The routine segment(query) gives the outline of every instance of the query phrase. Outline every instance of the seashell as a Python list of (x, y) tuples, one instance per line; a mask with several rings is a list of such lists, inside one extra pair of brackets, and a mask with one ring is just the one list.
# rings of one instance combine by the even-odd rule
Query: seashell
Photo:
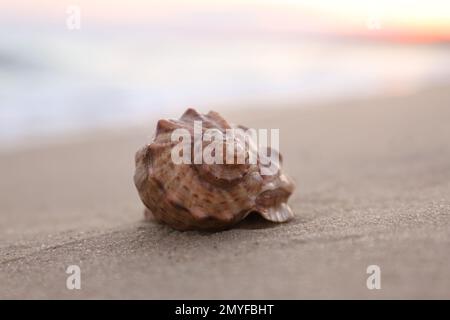
[[(227, 129), (247, 128), (230, 124), (217, 113), (212, 111), (205, 115), (199, 113), (193, 109), (188, 109), (179, 120), (159, 120), (153, 141), (135, 154), (136, 167), (134, 181), (140, 197), (146, 207), (145, 217), (153, 216), (156, 221), (165, 223), (178, 230), (215, 230), (229, 228), (243, 219), (251, 212), (259, 213), (264, 219), (274, 222), (286, 222), (295, 216), (286, 202), (294, 189), (294, 184), (278, 167), (275, 175), (261, 175), (263, 165), (260, 154), (256, 154), (256, 161), (249, 162), (250, 152), (255, 146), (253, 141), (235, 137), (231, 140), (224, 140), (223, 159), (234, 156), (234, 163), (210, 164), (193, 162), (177, 164), (172, 160), (172, 150), (180, 142), (172, 140), (172, 133), (177, 129), (185, 129), (193, 137), (195, 133), (193, 121), (202, 121), (202, 135), (208, 129), (214, 129), (224, 134)], [(237, 154), (244, 148), (245, 161), (236, 161)], [(196, 147), (194, 137), (189, 148), (194, 151)], [(203, 149), (211, 142), (200, 141)]]

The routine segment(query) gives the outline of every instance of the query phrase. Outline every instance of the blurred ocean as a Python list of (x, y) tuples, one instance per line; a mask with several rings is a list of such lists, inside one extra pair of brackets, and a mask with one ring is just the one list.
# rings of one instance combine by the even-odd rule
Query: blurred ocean
[(257, 104), (272, 105), (296, 102), (300, 106), (307, 101), (376, 94), (395, 94), (450, 80), (450, 45), (401, 44), (321, 37), (281, 36), (266, 37), (224, 34), (223, 36), (195, 35), (147, 30), (123, 30), (116, 32), (99, 32), (39, 30), (12, 28), (0, 28), (0, 143), (19, 141), (31, 136), (35, 137), (105, 126), (125, 125), (162, 116), (176, 117), (188, 106), (195, 106), (204, 111), (220, 106), (239, 108)]

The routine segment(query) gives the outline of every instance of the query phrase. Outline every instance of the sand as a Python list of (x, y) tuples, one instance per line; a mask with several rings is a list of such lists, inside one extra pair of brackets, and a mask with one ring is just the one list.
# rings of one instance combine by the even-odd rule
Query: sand
[[(110, 130), (80, 135), (40, 146), (31, 145), (17, 151), (2, 151), (0, 159), (0, 298), (71, 298), (208, 299), (391, 298), (450, 298), (450, 87), (440, 87), (402, 95), (325, 103), (297, 108), (296, 104), (274, 107), (271, 112), (256, 108), (239, 112), (225, 111), (226, 118), (257, 128), (280, 128), (285, 170), (294, 178), (298, 187), (290, 202), (296, 214), (295, 221), (275, 226), (253, 217), (228, 231), (212, 233), (175, 231), (165, 226), (143, 221), (141, 204), (133, 185), (134, 152), (149, 139), (156, 122), (149, 120), (147, 127)], [(81, 269), (81, 290), (67, 290), (65, 269), (70, 265), (79, 265)], [(368, 265), (378, 265), (381, 269), (381, 290), (369, 290), (366, 285)]]

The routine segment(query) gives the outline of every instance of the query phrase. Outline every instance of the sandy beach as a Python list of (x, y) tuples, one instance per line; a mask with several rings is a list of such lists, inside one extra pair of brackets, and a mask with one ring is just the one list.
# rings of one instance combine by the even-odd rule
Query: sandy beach
[[(277, 106), (268, 111), (256, 108), (221, 112), (230, 121), (256, 128), (279, 128), (285, 171), (296, 181), (297, 189), (290, 201), (297, 218), (288, 223), (276, 225), (251, 217), (231, 230), (216, 233), (175, 231), (166, 226), (143, 221), (143, 207), (133, 184), (135, 151), (149, 140), (157, 122), (150, 118), (147, 126), (82, 134), (39, 146), (31, 145), (17, 151), (2, 151), (0, 157), (0, 298), (44, 298), (71, 299), (88, 298), (189, 299), (261, 299), (344, 298), (378, 299), (383, 298), (450, 298), (450, 87), (439, 87), (403, 95), (349, 100), (297, 107), (295, 103)], [(67, 290), (65, 269), (70, 265), (80, 265), (82, 290)], [(366, 267), (377, 264), (381, 270), (381, 290), (368, 290)]]

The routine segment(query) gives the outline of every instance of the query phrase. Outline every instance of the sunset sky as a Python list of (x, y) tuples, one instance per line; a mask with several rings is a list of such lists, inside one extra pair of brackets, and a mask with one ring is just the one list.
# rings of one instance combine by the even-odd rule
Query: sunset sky
[(369, 1), (347, 0), (205, 0), (184, 1), (180, 0), (159, 1), (151, 0), (133, 0), (123, 1), (101, 0), (38, 0), (17, 0), (9, 2), (4, 1), (0, 2), (0, 23), (58, 23), (65, 20), (67, 6), (74, 5), (80, 6), (84, 27), (116, 25), (137, 26), (145, 25), (179, 29), (183, 28), (197, 31), (268, 32), (330, 34), (387, 38), (403, 41), (450, 41), (450, 0), (431, 0), (427, 1), (409, 0), (385, 0)]

